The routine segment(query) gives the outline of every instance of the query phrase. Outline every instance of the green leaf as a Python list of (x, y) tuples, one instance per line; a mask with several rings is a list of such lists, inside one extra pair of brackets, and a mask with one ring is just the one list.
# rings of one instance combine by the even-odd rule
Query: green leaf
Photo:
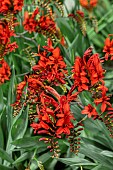
[(101, 151), (103, 150), (93, 145), (86, 143), (82, 144), (81, 145), (80, 152), (87, 156), (88, 157), (94, 160), (99, 162), (100, 163), (104, 166), (110, 169), (112, 169), (113, 165), (113, 161), (109, 159), (106, 159), (108, 158), (103, 155), (99, 153), (103, 152)]
[(11, 135), (13, 139), (13, 140), (18, 139), (23, 137), (26, 131), (28, 122), (28, 106), (25, 110), (25, 112), (23, 109), (21, 114), (16, 121), (14, 119), (15, 122), (12, 127), (11, 134)]
[(17, 164), (29, 158), (30, 157), (30, 153), (26, 152), (28, 153), (23, 153), (20, 157), (13, 162), (13, 164)]
[(87, 165), (91, 165), (96, 166), (97, 164), (89, 161), (85, 159), (81, 158), (80, 158), (76, 156), (75, 158), (59, 158), (58, 160), (66, 164), (67, 165), (72, 165), (70, 166), (75, 165), (82, 165), (80, 166)]
[(4, 137), (3, 130), (0, 124), (0, 148), (3, 148), (4, 146)]
[(0, 148), (0, 157), (4, 160), (9, 161), (7, 162), (13, 163), (13, 159), (9, 156), (11, 155), (8, 155), (6, 151)]
[(108, 157), (113, 157), (113, 152), (109, 151), (103, 151), (99, 153), (101, 154)]
[(0, 114), (2, 111), (4, 106), (3, 95), (2, 86), (0, 84)]
[(100, 164), (101, 165), (99, 165), (92, 169), (93, 170), (107, 170), (107, 168)]
[(54, 154), (50, 152), (50, 151), (46, 153), (45, 153), (42, 155), (38, 157), (38, 160), (42, 162), (43, 163), (44, 163), (50, 159), (52, 158), (50, 157)]
[(8, 89), (9, 87), (8, 91), (7, 102), (6, 110), (7, 116), (8, 132), (9, 132), (11, 127), (12, 119), (13, 107), (12, 109), (11, 105), (14, 101), (15, 93), (15, 75), (14, 64), (12, 67), (12, 75), (10, 81)]
[(68, 21), (69, 21), (69, 20), (62, 18), (58, 18), (57, 21), (59, 28), (60, 26), (61, 32), (64, 32), (62, 33), (66, 36), (64, 37), (68, 37), (68, 39), (71, 43), (73, 41), (74, 35), (75, 34), (71, 28)]
[(36, 146), (36, 145), (41, 147), (42, 146), (43, 148), (44, 144), (44, 143), (40, 141), (39, 143), (39, 140), (41, 136), (37, 136), (35, 137), (27, 137), (13, 141), (12, 144), (16, 146), (16, 147), (27, 148), (33, 147)]
[(0, 164), (0, 170), (14, 170), (14, 168), (5, 166)]

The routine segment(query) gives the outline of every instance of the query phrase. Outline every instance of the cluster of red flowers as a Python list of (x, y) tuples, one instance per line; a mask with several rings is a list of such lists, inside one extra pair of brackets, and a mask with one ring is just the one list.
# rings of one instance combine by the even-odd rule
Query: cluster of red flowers
[[(72, 71), (73, 73), (74, 84), (72, 87), (71, 91), (77, 89), (77, 92), (74, 93), (78, 95), (80, 92), (86, 90), (90, 92), (91, 92), (93, 100), (93, 105), (96, 104), (93, 107), (90, 103), (86, 106), (84, 108), (81, 113), (83, 114), (87, 114), (89, 118), (92, 117), (95, 119), (100, 119), (105, 123), (108, 128), (109, 129), (110, 129), (112, 122), (108, 121), (112, 118), (109, 118), (110, 115), (112, 117), (113, 112), (111, 112), (113, 109), (111, 104), (110, 103), (110, 96), (107, 96), (107, 93), (108, 89), (105, 85), (104, 80), (103, 81), (105, 71), (103, 70), (101, 65), (101, 61), (99, 58), (98, 54), (93, 54), (92, 56), (92, 48), (90, 48), (84, 53), (83, 58), (77, 57), (76, 56), (74, 67)], [(96, 106), (98, 106), (99, 104), (100, 110), (100, 115), (96, 110)], [(77, 93), (78, 91), (78, 94)]]
[[(74, 127), (71, 121), (72, 118), (73, 120), (73, 117), (71, 113), (69, 104), (67, 99), (66, 96), (62, 95), (62, 96), (58, 94), (56, 90), (49, 86), (45, 86), (46, 91), (46, 95), (43, 91), (40, 96), (41, 105), (38, 105), (37, 103), (37, 112), (39, 120), (39, 121), (40, 122), (31, 124), (31, 125), (35, 131), (36, 134), (36, 130), (38, 134), (47, 134), (51, 136), (58, 137), (56, 138), (61, 138), (61, 134), (64, 134), (69, 135), (70, 133), (70, 129)], [(53, 95), (53, 97), (48, 95), (49, 94)], [(54, 98), (55, 96), (56, 100)]]
[(91, 47), (84, 53), (83, 58), (77, 57), (76, 57), (74, 66), (72, 71), (73, 73), (73, 79), (75, 80), (74, 83), (75, 88), (78, 87), (78, 90), (79, 92), (85, 90), (89, 90), (90, 86), (91, 87), (102, 80), (104, 76), (104, 70), (102, 69), (101, 62), (99, 58), (99, 55), (97, 54), (93, 54), (92, 56), (92, 49)]
[[(72, 122), (76, 120), (71, 112), (70, 106), (72, 101), (78, 101), (78, 95), (84, 91), (90, 91), (93, 99), (93, 105), (89, 104), (85, 106), (81, 113), (88, 115), (89, 118), (92, 117), (95, 119), (102, 119), (108, 128), (110, 130), (111, 124), (109, 121), (109, 117), (112, 118), (113, 109), (110, 103), (110, 98), (107, 94), (107, 89), (103, 80), (105, 71), (103, 70), (100, 59), (98, 54), (92, 54), (92, 50), (91, 46), (84, 54), (82, 59), (80, 56), (76, 57), (72, 72), (73, 72), (72, 78), (74, 82), (70, 90), (65, 94), (61, 95), (55, 90), (57, 86), (64, 85), (66, 84), (66, 80), (67, 72), (66, 65), (64, 61), (59, 47), (54, 48), (50, 39), (48, 39), (48, 45), (42, 48), (38, 47), (38, 53), (33, 53), (33, 55), (38, 61), (32, 68), (32, 74), (25, 75), (24, 81), (18, 84), (17, 89), (17, 94), (15, 103), (12, 104), (17, 114), (23, 106), (30, 105), (29, 113), (29, 117), (32, 122), (36, 118), (38, 118), (37, 122), (33, 122), (29, 125), (34, 129), (34, 134), (41, 134), (45, 136), (39, 139), (44, 141), (49, 144), (48, 148), (54, 153), (54, 156), (58, 156), (58, 151), (59, 153), (57, 138), (62, 138), (63, 134), (70, 139), (70, 142), (75, 142), (69, 147), (76, 152), (77, 143), (81, 142), (76, 143), (77, 137), (81, 134), (77, 132), (79, 132), (84, 128), (78, 128), (79, 126), (83, 126), (81, 121), (77, 123)], [(61, 38), (60, 32), (52, 16), (48, 15), (43, 15), (39, 10), (37, 7), (33, 13), (25, 12), (23, 26), (24, 24), (24, 29), (30, 32), (37, 32), (52, 38)], [(0, 24), (0, 29), (2, 30), (0, 34), (1, 38), (2, 47), (1, 52), (3, 57), (3, 52), (7, 52), (10, 47), (10, 52), (17, 46), (14, 44), (10, 44), (9, 38), (15, 34), (9, 27), (4, 24)], [(14, 11), (14, 13), (21, 10), (24, 1), (10, 1), (8, 0), (1, 3), (3, 7), (1, 8), (2, 13), (6, 14), (10, 11)], [(80, 4), (90, 12), (97, 4), (97, 0), (84, 1), (80, 0)], [(2, 68), (0, 71), (1, 75), (5, 75), (0, 77), (1, 83), (8, 79), (10, 75), (9, 69), (6, 70), (6, 64), (2, 63), (1, 62)], [(84, 14), (82, 11), (78, 10), (75, 15), (71, 14), (69, 16), (74, 17), (79, 24), (84, 25)], [(112, 41), (106, 39), (106, 47), (104, 47), (104, 52), (107, 52), (107, 57), (112, 54)], [(96, 106), (100, 108), (100, 113), (97, 113)], [(84, 28), (84, 36), (85, 34), (85, 26)]]
[[(70, 104), (72, 100), (76, 99), (77, 95), (78, 94), (73, 94), (69, 91), (70, 92), (66, 95), (59, 95), (57, 91), (52, 87), (57, 86), (59, 86), (65, 84), (66, 84), (65, 77), (66, 73), (67, 75), (66, 65), (60, 53), (61, 53), (59, 48), (58, 47), (54, 48), (50, 39), (48, 39), (48, 45), (39, 50), (38, 54), (34, 54), (39, 57), (38, 63), (32, 67), (33, 71), (33, 74), (26, 76), (25, 77), (24, 81), (20, 83), (17, 87), (17, 92), (16, 101), (12, 106), (14, 107), (15, 111), (15, 115), (17, 115), (19, 111), (22, 107), (24, 105), (25, 107), (28, 103), (30, 106), (29, 117), (32, 122), (35, 118), (39, 118), (37, 123), (35, 122), (31, 123), (31, 127), (34, 129), (34, 133), (49, 135), (50, 138), (55, 138), (55, 143), (57, 138), (61, 138), (63, 133), (64, 134), (68, 136), (70, 135), (71, 131), (74, 127), (73, 123), (70, 121), (74, 119), (70, 109)], [(39, 139), (42, 140), (50, 142), (49, 138), (43, 138)], [(56, 153), (57, 155), (57, 151), (54, 151), (54, 157)], [(55, 144), (53, 141), (51, 144)], [(52, 145), (50, 148), (54, 148)]]
[(18, 12), (22, 10), (23, 2), (23, 0), (3, 0), (5, 1), (0, 0), (0, 15), (1, 13), (3, 17), (0, 20), (0, 45), (1, 43), (0, 52), (0, 57), (3, 57), (6, 53), (10, 51), (10, 52), (14, 50), (18, 47), (16, 43), (17, 42), (13, 42), (11, 45), (10, 38), (15, 35), (14, 32), (14, 27), (18, 24), (14, 23), (16, 19), (14, 15), (15, 14)]
[(54, 20), (51, 16), (47, 15), (40, 15), (40, 13), (39, 8), (36, 8), (34, 12), (32, 14), (30, 13), (29, 15), (28, 11), (25, 12), (24, 17), (23, 25), (25, 30), (29, 31), (30, 33), (33, 32), (37, 32), (42, 34), (48, 37), (51, 37), (52, 40), (55, 40), (57, 38), (61, 38), (61, 34), (60, 31), (57, 26)]
[[(98, 54), (92, 54), (92, 48), (87, 49), (82, 58), (76, 57), (72, 72), (73, 72), (72, 79), (75, 81), (71, 88), (66, 95), (59, 95), (57, 91), (53, 88), (55, 85), (58, 86), (61, 84), (65, 84), (65, 76), (67, 73), (66, 66), (60, 53), (60, 49), (58, 47), (54, 48), (50, 39), (48, 39), (48, 45), (40, 49), (38, 53), (33, 55), (40, 57), (37, 64), (32, 67), (33, 71), (33, 74), (26, 76), (24, 81), (20, 83), (17, 87), (17, 93), (16, 102), (12, 105), (16, 110), (17, 112), (21, 109), (24, 104), (25, 107), (28, 103), (30, 106), (29, 119), (33, 120), (38, 117), (38, 122), (32, 122), (30, 126), (34, 129), (34, 133), (37, 134), (48, 135), (48, 137), (43, 137), (39, 140), (43, 140), (50, 145), (48, 147), (53, 153), (54, 151), (54, 156), (58, 155), (57, 142), (57, 138), (61, 138), (63, 133), (69, 138), (76, 132), (74, 124), (71, 122), (75, 120), (71, 112), (70, 106), (72, 101), (76, 101), (78, 95), (85, 90), (91, 92), (94, 101), (93, 105), (89, 104), (85, 106), (81, 113), (88, 115), (89, 118), (92, 117), (95, 119), (102, 119), (108, 128), (110, 130), (110, 124), (108, 121), (107, 117), (112, 115), (112, 107), (109, 101), (111, 99), (106, 94), (108, 89), (105, 87), (103, 79), (105, 71), (103, 70), (100, 59)], [(100, 113), (96, 112), (96, 108), (99, 104), (100, 109)], [(74, 148), (70, 148), (76, 152), (76, 147)], [(80, 132), (83, 128), (79, 128)], [(80, 126), (78, 122), (77, 127)], [(75, 141), (77, 136), (74, 137)], [(71, 141), (75, 142), (71, 139)]]
[(10, 37), (14, 35), (14, 32), (10, 30), (7, 24), (8, 23), (4, 21), (6, 20), (0, 20), (0, 66), (1, 64), (0, 69), (0, 84), (4, 83), (5, 80), (9, 80), (10, 74), (11, 74), (10, 72), (10, 68), (3, 58), (3, 57), (6, 53), (15, 49), (16, 47), (17, 49), (17, 45), (14, 43), (10, 43)]
[(0, 84), (4, 83), (4, 81), (9, 79), (10, 73), (10, 68), (7, 63), (3, 59), (5, 55), (9, 52), (11, 52), (15, 50), (18, 46), (15, 41), (12, 44), (10, 38), (15, 35), (14, 32), (14, 26), (16, 26), (16, 23), (14, 23), (16, 19), (14, 15), (15, 14), (22, 9), (23, 4), (23, 0), (13, 0), (15, 1), (9, 0), (3, 0), (5, 1), (0, 0), (0, 13), (2, 17), (1, 16), (0, 23), (0, 66), (1, 64), (0, 71)]
[(93, 8), (97, 6), (98, 0), (79, 0), (81, 6), (89, 11), (92, 11)]
[[(31, 124), (31, 126), (34, 130), (34, 134), (35, 133), (46, 135), (49, 135), (49, 137), (44, 137), (40, 138), (40, 140), (44, 140), (47, 143), (49, 143), (48, 149), (49, 147), (50, 151), (54, 153), (54, 155), (52, 156), (58, 157), (58, 151), (59, 153), (58, 145), (55, 144), (57, 139), (62, 137), (62, 134), (64, 134), (69, 137), (71, 129), (75, 128), (74, 127), (73, 123), (70, 121), (74, 118), (70, 110), (70, 106), (67, 99), (65, 95), (59, 95), (56, 90), (49, 86), (45, 86), (46, 92), (42, 92), (40, 96), (41, 103), (39, 104), (37, 104), (37, 109), (38, 121), (36, 124), (35, 122)], [(51, 96), (49, 95), (50, 93), (51, 95)], [(49, 141), (53, 140), (52, 141), (52, 142)], [(56, 143), (58, 144), (58, 142)]]
[(0, 13), (6, 13), (10, 12), (17, 13), (17, 12), (22, 10), (23, 5), (23, 1), (25, 0), (3, 0), (5, 1), (1, 0), (0, 1)]
[(5, 20), (1, 20), (0, 23), (0, 45), (1, 43), (0, 50), (0, 58), (1, 58), (5, 55), (6, 55), (7, 52), (13, 52), (11, 51), (16, 50), (14, 49), (19, 47), (17, 45), (16, 42), (11, 43), (10, 41), (10, 37), (14, 36), (14, 31), (10, 30), (10, 28), (8, 26), (7, 22)]
[(34, 100), (34, 103), (41, 99), (39, 99), (39, 97), (41, 93), (44, 89), (45, 87), (43, 86), (47, 85), (51, 86), (56, 85), (61, 85), (66, 83), (65, 80), (65, 76), (67, 73), (66, 69), (66, 65), (64, 61), (63, 62), (63, 58), (60, 53), (61, 53), (59, 48), (58, 47), (54, 48), (50, 39), (48, 41), (48, 46), (44, 46), (42, 52), (40, 49), (38, 54), (34, 54), (39, 57), (39, 60), (37, 64), (32, 67), (34, 73), (31, 75), (25, 77), (25, 81), (24, 81), (18, 85), (17, 90), (17, 96), (15, 104), (12, 105), (15, 106), (19, 106), (21, 102), (20, 100), (22, 95), (22, 92), (27, 83), (28, 85), (27, 89), (28, 91), (28, 97), (25, 99), (31, 102), (31, 99)]
[(66, 65), (64, 61), (62, 56), (61, 55), (60, 48), (58, 47), (54, 48), (52, 45), (52, 43), (50, 39), (48, 39), (48, 46), (44, 46), (43, 49), (43, 51), (38, 51), (40, 52), (36, 55), (39, 57), (39, 60), (37, 64), (32, 67), (32, 68), (37, 75), (37, 77), (41, 82), (45, 82), (45, 83), (53, 85), (52, 84), (60, 85), (58, 84), (63, 84), (67, 83), (65, 81), (65, 75), (67, 74)]

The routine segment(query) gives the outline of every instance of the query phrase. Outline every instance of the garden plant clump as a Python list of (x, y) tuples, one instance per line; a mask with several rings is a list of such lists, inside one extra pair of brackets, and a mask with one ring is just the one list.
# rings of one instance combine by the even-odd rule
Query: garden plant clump
[(113, 11), (113, 2), (109, 0), (0, 0), (0, 134), (1, 138), (0, 145), (0, 170), (89, 170), (113, 170), (113, 77)]

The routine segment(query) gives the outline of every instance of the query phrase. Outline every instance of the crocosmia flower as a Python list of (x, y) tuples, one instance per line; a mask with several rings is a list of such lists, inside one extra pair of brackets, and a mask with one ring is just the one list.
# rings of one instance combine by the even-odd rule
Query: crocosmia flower
[(112, 57), (109, 59), (113, 60), (113, 40), (110, 40), (110, 38), (106, 38), (105, 42), (104, 45), (105, 43), (103, 50), (103, 51), (105, 54), (105, 60), (108, 60), (109, 57)]
[(81, 6), (89, 11), (92, 11), (93, 8), (97, 6), (98, 0), (81, 0), (79, 1)]
[(0, 61), (0, 84), (1, 84), (5, 82), (5, 80), (9, 80), (10, 74), (11, 76), (10, 68), (6, 61), (3, 59), (1, 60)]

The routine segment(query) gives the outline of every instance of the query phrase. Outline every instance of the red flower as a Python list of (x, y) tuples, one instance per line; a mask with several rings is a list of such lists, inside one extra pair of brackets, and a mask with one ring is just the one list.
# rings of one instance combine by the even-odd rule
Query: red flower
[(104, 47), (103, 52), (107, 53), (105, 55), (105, 60), (108, 60), (109, 56), (111, 57), (111, 60), (113, 60), (113, 40), (110, 41), (110, 38), (106, 38)]
[[(44, 87), (43, 83), (38, 80), (36, 76), (37, 75), (29, 75), (31, 76), (26, 76), (24, 81), (19, 84), (18, 83), (17, 90), (16, 102), (11, 105), (15, 107), (19, 107), (18, 111), (20, 108), (20, 106), (25, 105), (29, 103), (32, 106), (38, 102), (39, 98), (40, 95), (44, 88)], [(25, 86), (27, 85), (27, 90), (26, 88), (27, 92), (27, 95), (25, 95), (26, 93), (23, 91)]]
[(39, 14), (39, 10), (37, 7), (34, 12), (31, 14), (29, 14), (27, 10), (24, 14), (24, 19), (23, 23), (24, 29), (30, 32), (36, 32), (37, 27), (38, 23), (38, 21), (36, 19), (36, 15)]
[(44, 50), (45, 49), (43, 52), (40, 52), (36, 55), (40, 57), (40, 58), (37, 64), (31, 68), (35, 71), (35, 72), (39, 78), (40, 81), (47, 82), (50, 84), (65, 84), (65, 79), (64, 81), (65, 76), (67, 73), (66, 69), (66, 65), (63, 59), (63, 58), (60, 53), (60, 48), (58, 47), (54, 48), (54, 46), (53, 48), (51, 43), (49, 40), (49, 44), (47, 44), (51, 46), (44, 46)]
[(95, 108), (90, 104), (88, 104), (88, 105), (84, 107), (84, 111), (83, 109), (81, 113), (83, 114), (87, 114), (89, 118), (93, 116), (97, 116), (98, 114)]
[(18, 46), (16, 42), (14, 42), (12, 43), (7, 45), (7, 51), (11, 51), (9, 52), (15, 51), (16, 48), (18, 48)]
[(4, 1), (0, 0), (0, 13), (8, 13), (9, 11), (15, 13), (22, 10), (23, 2), (25, 0), (2, 0)]
[(60, 109), (58, 114), (56, 114), (56, 115), (58, 119), (57, 124), (56, 122), (56, 126), (58, 126), (58, 128), (56, 132), (57, 135), (59, 135), (63, 133), (69, 135), (70, 133), (70, 129), (74, 128), (74, 126), (71, 121), (73, 118), (74, 120), (74, 118), (71, 113), (70, 108), (70, 106), (66, 98), (66, 96), (61, 96), (60, 101)]
[(112, 107), (112, 105), (108, 102), (110, 99), (106, 94), (107, 90), (108, 90), (105, 86), (102, 85), (97, 89), (103, 91), (101, 93), (102, 97), (99, 98), (94, 100), (94, 101), (96, 105), (101, 104), (101, 109), (102, 113), (105, 112), (106, 108), (107, 110), (107, 106)]
[(98, 2), (98, 0), (90, 0), (90, 4), (92, 7), (96, 7)]
[(48, 132), (49, 126), (45, 123), (43, 121), (38, 124), (34, 122), (30, 125), (34, 130), (34, 134), (36, 134), (36, 133), (39, 129), (43, 128), (45, 130), (40, 130), (39, 133), (39, 135), (41, 131), (41, 134), (48, 134)]
[(100, 58), (99, 60), (99, 55), (97, 54), (93, 54), (95, 55), (92, 55), (86, 63), (86, 67), (88, 71), (88, 75), (91, 81), (91, 84), (92, 86), (103, 79), (104, 77), (104, 71), (101, 65)]
[(0, 44), (6, 45), (6, 44), (10, 42), (10, 37), (14, 35), (14, 32), (10, 30), (7, 24), (7, 21), (6, 23), (4, 19), (3, 22), (1, 19), (0, 24)]
[(10, 74), (11, 76), (10, 68), (6, 62), (4, 62), (6, 61), (2, 59), (1, 61), (0, 59), (0, 84), (4, 83), (6, 81), (4, 80), (9, 80)]
[(9, 0), (3, 0), (5, 1), (0, 0), (0, 13), (7, 13), (5, 12), (9, 11), (11, 5), (11, 1)]
[(26, 82), (24, 81), (22, 81), (22, 82), (18, 84), (16, 94), (17, 92), (17, 100), (21, 100), (20, 99), (22, 95), (22, 92), (25, 86), (26, 86)]
[[(67, 96), (62, 96), (58, 95), (58, 93), (53, 89), (51, 87), (45, 86), (46, 92), (48, 94), (45, 94), (45, 92), (42, 92), (40, 95), (40, 104), (37, 105), (37, 111), (39, 122), (38, 120), (37, 126), (35, 122), (35, 124), (31, 124), (31, 125), (34, 129), (36, 133), (36, 130), (38, 134), (39, 134), (43, 133), (48, 134), (51, 136), (55, 136), (59, 138), (62, 134), (70, 135), (70, 129), (72, 129), (74, 127), (71, 121), (73, 119), (73, 115), (72, 115), (70, 110), (70, 106), (66, 97)], [(57, 95), (56, 99), (55, 100), (52, 96), (56, 97), (54, 96)], [(51, 97), (49, 96), (51, 93)]]
[(81, 6), (85, 8), (90, 11), (95, 7), (97, 6), (98, 0), (79, 0)]
[(14, 0), (13, 4), (14, 6), (14, 11), (21, 11), (23, 6), (24, 0)]
[(55, 33), (56, 33), (56, 24), (53, 19), (48, 16), (41, 16), (38, 22), (38, 25), (41, 29), (46, 31), (46, 30), (51, 32), (52, 34), (52, 32)]
[(87, 79), (87, 75), (84, 64), (82, 58), (78, 57), (76, 57), (74, 65), (72, 72), (73, 72), (73, 78), (75, 81), (74, 82), (74, 86), (79, 88), (78, 89), (79, 92), (83, 90), (88, 90), (88, 86), (89, 80)]
[(10, 30), (10, 28), (8, 26), (7, 22), (5, 20), (1, 20), (0, 23), (0, 46), (1, 44), (0, 49), (0, 57), (2, 58), (6, 53), (10, 51), (10, 52), (14, 50), (18, 47), (16, 43), (17, 42), (10, 43), (10, 37), (14, 36), (14, 34), (15, 36), (14, 31)]

